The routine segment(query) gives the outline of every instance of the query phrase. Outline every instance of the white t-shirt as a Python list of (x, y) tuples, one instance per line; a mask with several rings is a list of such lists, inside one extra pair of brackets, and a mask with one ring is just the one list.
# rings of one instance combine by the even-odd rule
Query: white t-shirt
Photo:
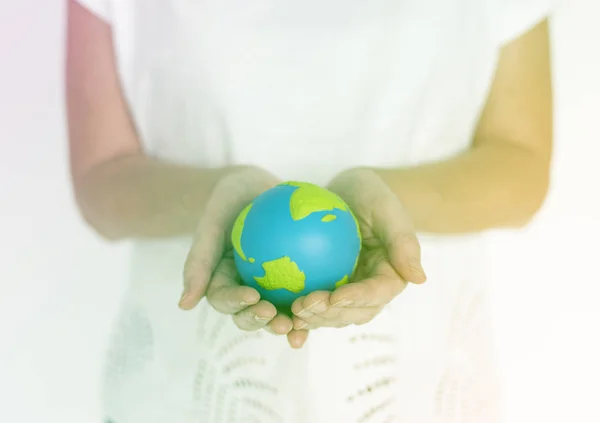
[[(354, 166), (401, 166), (446, 158), (467, 148), (493, 76), (500, 47), (528, 29), (548, 13), (548, 0), (306, 0), (302, 1), (260, 0), (79, 0), (112, 25), (120, 75), (141, 138), (149, 155), (205, 167), (240, 163), (260, 165), (287, 180), (292, 179), (324, 183), (342, 169)], [(494, 423), (498, 416), (484, 278), (478, 267), (483, 249), (479, 237), (442, 237), (422, 235), (423, 260), (430, 279), (426, 285), (410, 287), (368, 326), (314, 331), (305, 349), (293, 352), (282, 339), (263, 332), (239, 332), (227, 316), (218, 315), (204, 302), (191, 313), (176, 308), (182, 285), (181, 274), (190, 238), (134, 242), (130, 286), (116, 329), (107, 366), (105, 413), (116, 423), (360, 423), (406, 422), (417, 423)]]

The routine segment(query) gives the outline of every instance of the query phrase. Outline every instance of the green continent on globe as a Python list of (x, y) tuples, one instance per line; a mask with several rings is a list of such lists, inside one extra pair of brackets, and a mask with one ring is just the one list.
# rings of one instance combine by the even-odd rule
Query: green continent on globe
[(252, 202), (247, 206), (246, 206), (238, 216), (233, 226), (231, 238), (232, 244), (235, 250), (240, 257), (245, 261), (247, 260), (242, 248), (241, 241), (242, 236), (244, 228), (245, 220), (252, 207)]
[(342, 286), (343, 285), (347, 284), (349, 279), (347, 274), (344, 277), (337, 282), (336, 281), (335, 287), (338, 288)]
[(303, 182), (296, 182), (292, 181), (281, 184), (296, 187), (298, 188), (292, 194), (290, 200), (290, 210), (292, 218), (297, 221), (307, 217), (313, 213), (323, 211), (333, 211), (335, 208), (343, 211), (348, 211), (349, 209), (345, 202), (335, 194), (328, 190), (317, 185)]
[(323, 222), (330, 222), (336, 219), (338, 217), (335, 215), (331, 214), (327, 214), (320, 220)]
[[(358, 220), (352, 211), (344, 201), (331, 191), (314, 184), (303, 182), (290, 181), (280, 184), (299, 188), (292, 193), (290, 200), (290, 210), (293, 220), (300, 220), (315, 212), (326, 211), (332, 211), (336, 209), (349, 212), (351, 215), (356, 225), (357, 233), (360, 242), (362, 243), (362, 237)], [(336, 219), (335, 215), (328, 214), (322, 218), (322, 222), (329, 222)]]
[(305, 274), (299, 268), (297, 264), (288, 257), (286, 256), (277, 259), (261, 263), (265, 273), (265, 277), (254, 277), (257, 283), (263, 288), (267, 290), (285, 289), (294, 293), (300, 293), (305, 287)]

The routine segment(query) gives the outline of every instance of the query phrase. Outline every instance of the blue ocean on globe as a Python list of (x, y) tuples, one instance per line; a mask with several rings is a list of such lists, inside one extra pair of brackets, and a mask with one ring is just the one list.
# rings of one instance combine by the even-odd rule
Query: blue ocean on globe
[(356, 267), (361, 247), (361, 239), (358, 224), (350, 209), (339, 197), (327, 190), (316, 185), (298, 182), (289, 182), (275, 187), (258, 196), (240, 215), (234, 226), (232, 237), (235, 264), (244, 283), (258, 290), (262, 298), (279, 307), (289, 307), (295, 299), (317, 290), (331, 291), (349, 281)]

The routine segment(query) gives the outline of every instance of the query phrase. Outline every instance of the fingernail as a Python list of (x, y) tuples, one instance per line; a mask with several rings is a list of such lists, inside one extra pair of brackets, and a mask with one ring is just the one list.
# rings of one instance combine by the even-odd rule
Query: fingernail
[(303, 322), (295, 322), (294, 325), (294, 329), (297, 330), (301, 330), (307, 327), (308, 325), (307, 323), (302, 321)]
[(187, 300), (188, 296), (188, 295), (187, 291), (184, 291), (181, 296), (178, 304), (180, 308), (181, 307), (182, 307), (186, 300)]
[(426, 281), (427, 277), (421, 263), (419, 259), (413, 257), (410, 261), (409, 265), (411, 270), (413, 274), (413, 283), (422, 283)]
[(308, 307), (308, 310), (313, 313), (317, 314), (325, 312), (327, 309), (327, 305), (322, 301), (317, 301), (317, 302)]
[(316, 314), (325, 312), (327, 310), (327, 306), (325, 305), (323, 301), (318, 301), (305, 308), (298, 313), (297, 314), (299, 317), (308, 318)]
[(353, 304), (353, 301), (348, 299), (343, 299), (331, 305), (334, 307), (345, 307), (349, 306)]
[(314, 314), (307, 309), (304, 309), (302, 310), (296, 314), (297, 316), (305, 318), (309, 318), (313, 316)]
[(260, 323), (266, 323), (273, 319), (270, 317), (265, 317), (257, 315), (254, 316), (255, 321), (259, 322)]
[(230, 308), (234, 309), (243, 308), (241, 309), (248, 307), (250, 304), (247, 303), (242, 301), (234, 300), (227, 300), (227, 304)]
[(416, 284), (421, 284), (427, 281), (427, 277), (423, 270), (421, 269), (416, 272), (416, 277), (412, 278), (415, 280), (411, 281)]
[(268, 325), (266, 327), (265, 325), (262, 329), (269, 333), (273, 335), (277, 335)]
[(318, 302), (314, 303), (307, 307), (304, 308), (299, 312), (295, 314), (300, 317), (308, 318), (319, 312), (317, 309), (319, 305), (323, 303), (322, 301), (316, 301)]

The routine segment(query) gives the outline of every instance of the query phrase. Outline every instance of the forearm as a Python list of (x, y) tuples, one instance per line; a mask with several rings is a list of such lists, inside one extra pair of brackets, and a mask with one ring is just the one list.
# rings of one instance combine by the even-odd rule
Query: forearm
[(492, 143), (476, 147), (454, 158), (445, 161), (402, 169), (375, 170), (402, 201), (413, 218), (417, 231), (424, 232), (446, 234), (475, 232), (492, 228), (519, 226), (528, 222), (541, 206), (546, 195), (549, 177), (547, 160), (517, 146)]
[(232, 169), (201, 169), (171, 164), (151, 159), (141, 155), (122, 158), (97, 166), (75, 183), (76, 198), (84, 217), (90, 225), (106, 238), (113, 240), (128, 238), (165, 237), (189, 234), (193, 232), (211, 192), (221, 177), (228, 173)]

